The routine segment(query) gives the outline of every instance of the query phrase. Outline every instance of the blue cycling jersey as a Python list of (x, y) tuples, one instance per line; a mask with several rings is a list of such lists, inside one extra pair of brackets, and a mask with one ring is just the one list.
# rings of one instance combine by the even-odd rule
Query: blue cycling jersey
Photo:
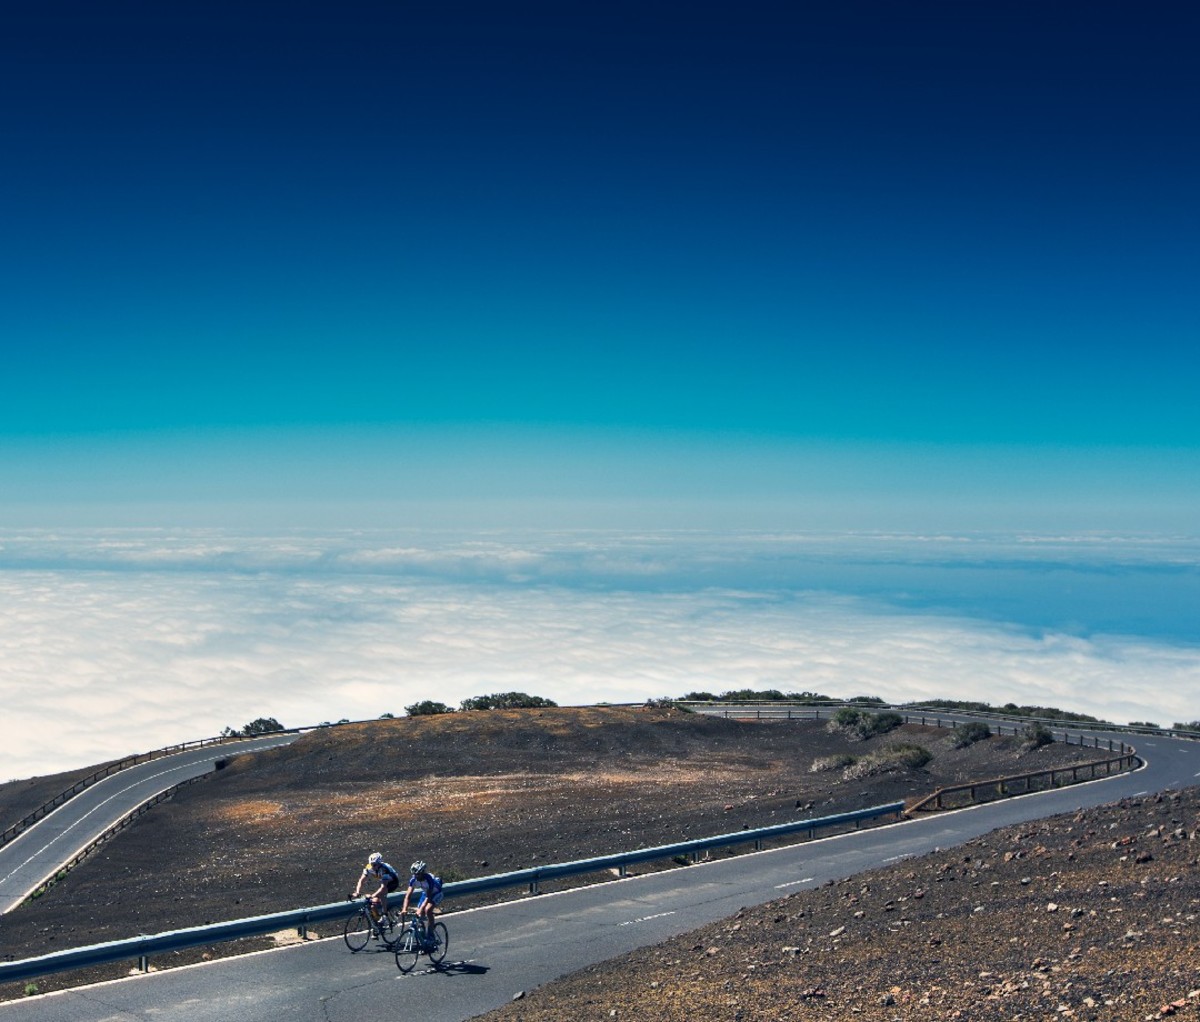
[(409, 884), (409, 888), (418, 888), (427, 895), (432, 896), (440, 892), (443, 886), (443, 884), (440, 878), (431, 874), (426, 874), (424, 880), (420, 880), (415, 876), (410, 877)]

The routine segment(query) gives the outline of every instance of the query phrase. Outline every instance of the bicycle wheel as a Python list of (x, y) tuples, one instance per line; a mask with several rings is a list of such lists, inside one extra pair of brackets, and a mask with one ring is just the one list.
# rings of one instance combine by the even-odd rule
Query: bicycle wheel
[(434, 943), (430, 946), (428, 952), (430, 960), (436, 965), (444, 959), (448, 949), (448, 932), (445, 924), (439, 921), (434, 924), (432, 935)]
[(410, 925), (406, 925), (397, 940), (393, 945), (397, 968), (403, 973), (409, 973), (416, 965), (421, 953), (421, 943)]
[(344, 939), (346, 944), (352, 952), (357, 952), (365, 948), (371, 938), (372, 926), (364, 911), (359, 910), (354, 913), (346, 919), (344, 926)]
[(391, 949), (400, 935), (400, 931), (395, 922), (390, 916), (383, 917), (378, 925), (376, 935), (381, 942), (387, 947)]

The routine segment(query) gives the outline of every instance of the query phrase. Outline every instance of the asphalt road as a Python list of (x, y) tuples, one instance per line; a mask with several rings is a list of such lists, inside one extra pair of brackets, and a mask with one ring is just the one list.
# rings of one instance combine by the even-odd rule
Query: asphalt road
[(460, 1022), (505, 1003), (518, 993), (580, 968), (734, 914), (739, 908), (971, 839), (999, 827), (1130, 796), (1200, 784), (1200, 743), (1146, 736), (1136, 742), (1148, 765), (1135, 773), (772, 850), (566, 892), (523, 898), (509, 904), (447, 914), (451, 948), (440, 970), (422, 966), (407, 976), (399, 974), (392, 955), (377, 949), (351, 955), (337, 934), (303, 945), (108, 983), (0, 1005), (0, 1022), (254, 1022), (286, 1018), (300, 1022), (341, 1022), (364, 1018), (391, 1018), (411, 1011), (432, 1022)]
[(77, 854), (126, 815), (165, 790), (211, 771), (217, 761), (248, 752), (256, 752), (294, 741), (298, 734), (286, 734), (247, 739), (235, 744), (212, 745), (166, 756), (127, 768), (97, 782), (62, 805), (0, 849), (0, 914), (10, 911)]

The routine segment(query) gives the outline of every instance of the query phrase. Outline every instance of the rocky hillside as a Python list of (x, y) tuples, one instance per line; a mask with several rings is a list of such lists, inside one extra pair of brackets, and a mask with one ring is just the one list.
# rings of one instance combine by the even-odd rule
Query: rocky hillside
[(616, 959), (521, 996), (512, 1005), (482, 1017), (488, 1022), (633, 1019), (643, 1022), (801, 1022), (908, 1022), (914, 1020), (1074, 1019), (1121, 1022), (1200, 1016), (1200, 788), (1124, 802), (995, 832), (967, 844), (740, 912), (736, 918)]
[[(40, 898), (0, 918), (0, 945), (6, 958), (18, 958), (66, 947), (338, 900), (352, 887), (366, 853), (378, 849), (399, 866), (420, 855), (435, 864), (445, 878), (454, 879), (761, 826), (909, 798), (957, 781), (992, 777), (1096, 758), (1097, 751), (1056, 745), (1030, 750), (1015, 739), (994, 737), (960, 749), (950, 731), (908, 725), (862, 741), (815, 722), (738, 722), (665, 709), (592, 708), (478, 712), (387, 720), (314, 731), (287, 747), (234, 759), (226, 769), (183, 789), (101, 848)], [(897, 744), (923, 749), (928, 757), (889, 756)], [(45, 980), (43, 989), (75, 980), (69, 976)], [(833, 766), (849, 757), (858, 762), (854, 771)]]

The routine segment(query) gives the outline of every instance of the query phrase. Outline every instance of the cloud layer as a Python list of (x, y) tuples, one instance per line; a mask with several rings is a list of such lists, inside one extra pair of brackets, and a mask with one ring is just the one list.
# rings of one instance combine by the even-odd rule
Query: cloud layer
[[(1044, 580), (1063, 573), (1098, 584), (1191, 586), (1196, 572), (1195, 548), (1185, 542), (1085, 538), (821, 537), (576, 534), (508, 536), (301, 535), (268, 537), (195, 532), (0, 536), (0, 689), (4, 702), (1, 780), (52, 772), (211, 734), (266, 714), (290, 726), (378, 716), (429, 697), (453, 704), (468, 696), (516, 688), (570, 703), (639, 701), (648, 697), (748, 687), (819, 691), (834, 696), (870, 694), (899, 702), (937, 696), (1058, 705), (1115, 720), (1191, 720), (1200, 717), (1200, 644), (1122, 629), (1036, 627), (1010, 618), (1032, 615), (1008, 575), (1030, 576), (1032, 592), (1045, 592)], [(990, 577), (1001, 594), (989, 607), (978, 597)], [(1076, 608), (1046, 607), (1047, 622)]]

